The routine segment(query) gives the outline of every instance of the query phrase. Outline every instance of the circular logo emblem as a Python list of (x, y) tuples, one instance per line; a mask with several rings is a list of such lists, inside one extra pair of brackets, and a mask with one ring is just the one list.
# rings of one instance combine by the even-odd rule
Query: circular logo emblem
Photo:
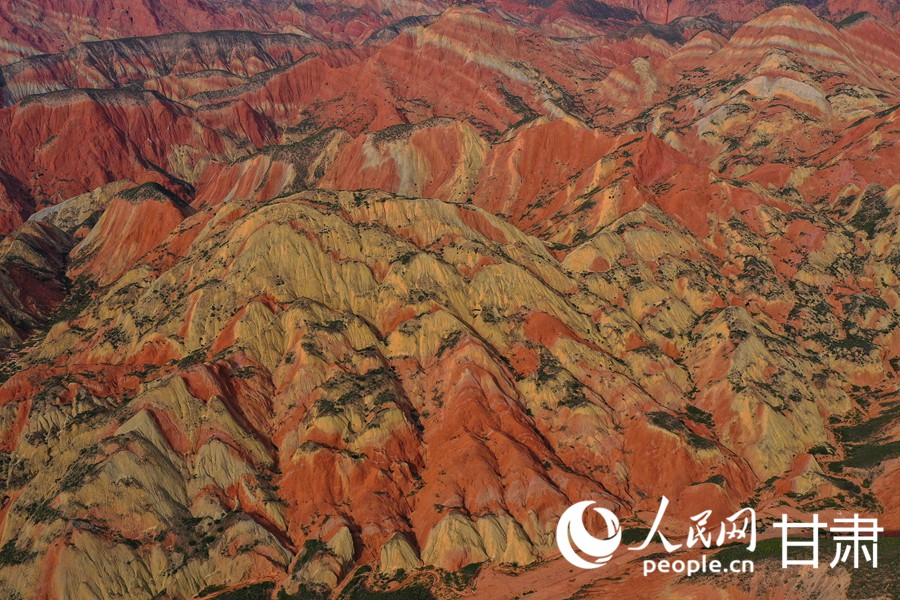
[[(608, 537), (603, 539), (596, 538), (587, 531), (584, 524), (584, 512), (596, 502), (590, 501), (582, 501), (571, 506), (562, 514), (558, 523), (556, 533), (557, 544), (564, 558), (574, 566), (585, 569), (593, 569), (604, 565), (610, 560), (614, 552), (620, 544), (622, 533), (618, 519), (614, 513), (602, 507), (593, 508), (604, 520), (607, 530)], [(576, 548), (583, 554), (593, 558), (595, 562), (590, 562), (584, 559), (576, 553)]]

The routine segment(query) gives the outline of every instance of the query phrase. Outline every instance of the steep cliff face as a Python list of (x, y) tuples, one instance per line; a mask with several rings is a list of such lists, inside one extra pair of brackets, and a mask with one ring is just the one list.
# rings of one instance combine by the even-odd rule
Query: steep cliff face
[[(70, 88), (115, 88), (159, 78), (171, 82), (197, 78), (196, 74), (201, 72), (203, 84), (198, 91), (211, 91), (218, 77), (225, 82), (241, 82), (260, 73), (296, 61), (317, 45), (304, 36), (288, 34), (280, 35), (266, 35), (254, 32), (229, 31), (200, 33), (173, 33), (146, 38), (116, 39), (80, 43), (63, 52), (52, 54), (43, 54), (17, 61), (2, 68), (5, 103), (11, 104), (28, 96)], [(180, 95), (166, 93), (172, 99), (180, 99)], [(177, 89), (173, 85), (165, 91)]]
[[(272, 33), (294, 33), (313, 40), (351, 43), (391, 36), (410, 21), (438, 14), (458, 3), (447, 0), (411, 0), (402, 2), (382, 0), (318, 1), (299, 3), (282, 0), (238, 0), (225, 3), (213, 3), (200, 0), (171, 0), (150, 3), (128, 0), (112, 5), (100, 2), (79, 2), (75, 0), (25, 1), (4, 0), (0, 5), (0, 30), (3, 40), (0, 46), (0, 62), (6, 63), (33, 55), (64, 52), (79, 43), (116, 38), (142, 37), (186, 31), (195, 32), (238, 30)], [(523, 22), (540, 26), (554, 36), (575, 37), (595, 34), (599, 31), (649, 24), (652, 28), (673, 24), (679, 27), (696, 28), (696, 19), (711, 19), (721, 24), (746, 22), (785, 2), (762, 0), (735, 2), (715, 0), (502, 0), (496, 3), (472, 2), (474, 6), (496, 5)], [(897, 6), (890, 0), (809, 0), (800, 4), (810, 7), (819, 17), (837, 21), (856, 18), (863, 11), (890, 25), (897, 23)]]
[[(638, 593), (661, 597), (837, 596), (861, 585), (848, 571), (804, 572), (795, 581), (767, 562), (756, 575), (715, 581), (636, 576), (634, 565), (617, 556), (606, 579), (571, 573), (554, 559), (554, 528), (563, 509), (589, 498), (615, 510), (627, 528), (647, 527), (664, 495), (671, 499), (666, 531), (685, 531), (691, 516), (711, 508), (714, 521), (750, 504), (764, 520), (790, 510), (876, 514), (887, 529), (897, 531), (897, 410), (900, 358), (900, 191), (897, 152), (900, 48), (890, 3), (821, 1), (810, 8), (714, 2), (387, 3), (309, 4), (245, 1), (225, 4), (155, 2), (107, 11), (102, 3), (32, 2), (15, 11), (0, 2), (7, 56), (30, 56), (2, 68), (0, 122), (0, 506), (0, 596), (15, 598), (193, 598), (232, 590), (303, 598), (410, 586), (441, 597), (523, 595), (550, 584), (558, 596)], [(254, 32), (167, 33), (226, 27)]]
[(169, 0), (151, 3), (131, 0), (114, 4), (68, 0), (28, 1), (4, 0), (0, 5), (0, 29), (3, 33), (2, 56), (4, 63), (41, 53), (60, 53), (79, 43), (118, 38), (134, 38), (170, 33), (242, 30), (273, 33), (295, 33), (311, 39), (344, 42), (361, 42), (371, 35), (404, 19), (440, 12), (448, 3), (431, 0), (416, 0), (400, 2), (323, 2), (297, 3), (286, 0), (240, 0), (224, 3), (216, 3), (203, 0)]

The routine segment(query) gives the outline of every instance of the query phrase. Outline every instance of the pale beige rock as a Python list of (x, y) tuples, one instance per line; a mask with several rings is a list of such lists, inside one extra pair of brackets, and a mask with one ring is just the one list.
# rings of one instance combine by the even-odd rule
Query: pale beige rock
[(85, 222), (102, 212), (114, 196), (121, 191), (135, 186), (135, 183), (129, 180), (120, 180), (99, 187), (89, 192), (75, 196), (57, 204), (43, 209), (33, 214), (29, 220), (51, 223), (70, 234), (75, 235), (79, 227), (83, 225), (90, 227), (94, 224)]
[(339, 559), (346, 565), (352, 563), (355, 553), (353, 537), (348, 527), (342, 527), (335, 536), (328, 541), (327, 546), (335, 555)]
[(451, 512), (448, 516), (444, 517), (430, 532), (425, 546), (422, 553), (422, 558), (425, 563), (452, 570), (468, 564), (483, 562), (489, 558), (485, 551), (484, 544), (472, 520), (457, 512)]
[(476, 528), (484, 543), (485, 551), (493, 562), (519, 565), (523, 566), (532, 563), (536, 558), (531, 542), (517, 522), (506, 515), (487, 515), (476, 520)]
[(398, 570), (410, 571), (422, 567), (423, 564), (413, 547), (402, 533), (395, 533), (382, 547), (380, 553), (380, 571), (389, 574), (396, 572)]

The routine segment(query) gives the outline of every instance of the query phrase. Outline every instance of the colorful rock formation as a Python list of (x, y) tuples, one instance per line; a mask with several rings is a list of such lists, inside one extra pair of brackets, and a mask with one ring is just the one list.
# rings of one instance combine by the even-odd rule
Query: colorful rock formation
[(794, 580), (763, 557), (757, 574), (713, 580), (642, 575), (621, 556), (598, 573), (574, 573), (555, 551), (554, 530), (562, 510), (591, 498), (616, 512), (627, 529), (648, 527), (663, 495), (670, 499), (666, 532), (685, 531), (690, 517), (708, 508), (717, 520), (749, 504), (765, 522), (785, 511), (876, 514), (890, 534), (899, 531), (897, 403), (900, 388), (899, 50), (894, 4), (879, 0), (770, 7), (766, 2), (417, 2), (293, 3), (276, 1), (120, 3), (37, 1), (0, 5), (0, 344), (0, 594), (10, 598), (209, 598), (235, 590), (264, 597), (315, 598), (399, 589), (440, 597), (629, 597), (838, 597), (867, 590), (849, 570), (804, 571)]

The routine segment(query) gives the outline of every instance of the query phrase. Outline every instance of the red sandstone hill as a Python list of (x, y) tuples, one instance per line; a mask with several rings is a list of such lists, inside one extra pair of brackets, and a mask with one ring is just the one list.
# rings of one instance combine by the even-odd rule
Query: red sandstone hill
[(811, 1), (807, 6), (707, 1), (373, 2), (201, 1), (130, 3), (0, 2), (0, 359), (0, 596), (14, 598), (211, 598), (229, 594), (285, 598), (367, 597), (392, 590), (429, 597), (867, 597), (885, 590), (897, 563), (888, 544), (878, 570), (785, 570), (761, 553), (756, 574), (717, 579), (643, 578), (627, 553), (596, 572), (576, 573), (555, 554), (554, 528), (563, 509), (588, 498), (616, 511), (627, 529), (647, 528), (663, 495), (671, 499), (665, 533), (681, 542), (692, 515), (711, 508), (714, 521), (748, 505), (766, 522), (786, 512), (875, 515), (891, 533), (899, 530), (897, 401), (900, 396), (900, 124), (900, 55), (894, 2)]
[[(550, 34), (568, 37), (594, 34), (610, 27), (620, 28), (641, 23), (669, 24), (685, 18), (712, 17), (723, 23), (743, 23), (785, 2), (762, 0), (735, 2), (724, 0), (528, 0), (512, 0), (457, 2), (446, 0), (409, 0), (394, 2), (375, 0), (319, 1), (298, 3), (287, 0), (237, 0), (226, 2), (212, 2), (208, 0), (167, 0), (156, 2), (82, 2), (74, 0), (50, 0), (23, 2), (4, 0), (0, 4), (0, 64), (34, 55), (60, 53), (80, 43), (115, 38), (132, 38), (187, 31), (196, 32), (227, 30), (298, 34), (311, 40), (355, 43), (379, 37), (410, 21), (438, 14), (454, 5), (499, 6), (518, 18), (543, 28)], [(837, 22), (865, 12), (890, 25), (896, 24), (898, 16), (896, 3), (891, 0), (811, 0), (803, 3), (821, 17)]]

